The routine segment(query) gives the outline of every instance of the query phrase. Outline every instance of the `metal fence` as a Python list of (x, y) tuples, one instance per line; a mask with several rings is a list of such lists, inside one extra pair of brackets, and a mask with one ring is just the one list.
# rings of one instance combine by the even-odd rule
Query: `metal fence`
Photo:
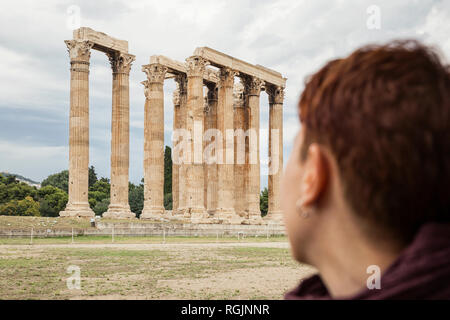
[(80, 239), (94, 239), (105, 242), (115, 242), (126, 238), (130, 243), (135, 238), (140, 238), (139, 242), (145, 242), (145, 238), (148, 238), (149, 242), (161, 241), (163, 244), (172, 239), (192, 238), (205, 239), (218, 242), (234, 240), (238, 241), (253, 240), (271, 240), (285, 236), (284, 228), (278, 225), (272, 224), (257, 226), (232, 226), (228, 225), (212, 226), (200, 226), (196, 228), (192, 226), (175, 226), (153, 225), (134, 227), (115, 225), (112, 224), (101, 228), (88, 228), (84, 229), (72, 228), (54, 228), (6, 229), (0, 229), (0, 238), (29, 239), (30, 245), (37, 239), (49, 238), (60, 239), (67, 239), (68, 242), (73, 243)]

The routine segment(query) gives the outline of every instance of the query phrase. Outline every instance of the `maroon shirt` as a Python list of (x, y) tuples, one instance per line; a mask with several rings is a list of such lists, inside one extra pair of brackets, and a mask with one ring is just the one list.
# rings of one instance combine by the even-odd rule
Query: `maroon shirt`
[[(422, 226), (409, 246), (405, 248), (391, 266), (385, 270), (381, 277), (381, 289), (371, 289), (365, 288), (355, 295), (346, 299), (354, 300), (365, 299), (450, 299), (450, 224), (429, 223)], [(320, 276), (316, 274), (300, 283), (298, 287), (285, 295), (285, 299), (289, 300), (302, 299), (332, 299)]]

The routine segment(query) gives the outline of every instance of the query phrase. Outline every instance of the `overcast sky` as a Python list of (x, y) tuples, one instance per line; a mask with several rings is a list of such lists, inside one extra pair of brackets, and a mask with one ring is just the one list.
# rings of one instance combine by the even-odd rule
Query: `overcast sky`
[[(0, 170), (20, 174), (38, 181), (68, 167), (68, 136), (70, 71), (68, 53), (63, 40), (71, 39), (75, 11), (79, 9), (81, 26), (86, 26), (129, 42), (129, 52), (136, 55), (130, 77), (130, 180), (137, 184), (143, 175), (143, 116), (145, 99), (140, 81), (146, 80), (140, 66), (149, 62), (149, 56), (160, 54), (182, 61), (193, 53), (195, 47), (208, 46), (251, 63), (260, 64), (280, 72), (288, 78), (284, 110), (284, 159), (288, 158), (293, 137), (299, 127), (296, 112), (296, 103), (303, 86), (305, 76), (313, 72), (330, 59), (347, 55), (361, 45), (393, 39), (415, 38), (439, 47), (445, 56), (450, 57), (450, 1), (411, 0), (362, 1), (253, 0), (143, 1), (118, 0), (114, 1), (15, 1), (1, 1), (0, 17)], [(95, 166), (99, 175), (109, 177), (110, 165), (111, 111), (111, 69), (104, 53), (93, 51), (91, 55), (90, 94), (90, 163)], [(261, 96), (261, 155), (263, 165), (267, 158), (268, 97), (264, 92)], [(172, 126), (172, 92), (175, 86), (172, 80), (165, 83), (165, 141), (169, 146)], [(262, 177), (262, 186), (267, 185), (267, 177)]]

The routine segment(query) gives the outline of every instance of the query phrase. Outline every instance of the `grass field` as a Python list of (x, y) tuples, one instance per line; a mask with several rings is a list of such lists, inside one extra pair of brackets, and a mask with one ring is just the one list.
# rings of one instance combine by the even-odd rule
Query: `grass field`
[[(196, 243), (192, 241), (181, 241), (175, 243), (157, 244), (132, 244), (128, 243), (102, 244), (68, 244), (0, 245), (0, 299), (281, 299), (284, 292), (297, 284), (298, 280), (315, 271), (308, 266), (300, 266), (292, 260), (286, 242)], [(66, 272), (69, 266), (80, 267), (81, 289), (68, 289), (66, 282), (70, 274)]]
[[(0, 238), (0, 299), (281, 299), (285, 291), (295, 286), (300, 279), (313, 273), (314, 269), (305, 265), (300, 266), (292, 260), (286, 237), (248, 237), (239, 239), (235, 237), (204, 237), (114, 236), (75, 236), (72, 243), (72, 237), (40, 238), (23, 238)], [(86, 229), (90, 228), (89, 219), (69, 219), (38, 217), (14, 217), (0, 216), (0, 229), (28, 229), (69, 228)], [(67, 269), (72, 266), (80, 269), (81, 289), (68, 289), (67, 280), (72, 275)]]

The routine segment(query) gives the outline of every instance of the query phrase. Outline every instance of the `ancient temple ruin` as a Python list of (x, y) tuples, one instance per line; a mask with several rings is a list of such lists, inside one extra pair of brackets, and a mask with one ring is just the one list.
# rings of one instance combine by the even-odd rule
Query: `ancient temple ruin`
[[(269, 203), (267, 219), (281, 221), (280, 194), (280, 183), (283, 161), (283, 102), (286, 79), (279, 73), (265, 67), (248, 63), (207, 47), (199, 47), (184, 63), (162, 56), (151, 56), (148, 64), (141, 67), (147, 78), (143, 83), (145, 96), (144, 147), (144, 206), (140, 219), (180, 218), (189, 219), (194, 223), (262, 224), (260, 208), (260, 155), (259, 148), (260, 94), (263, 89), (269, 96), (269, 162), (268, 177)], [(69, 201), (61, 216), (94, 216), (88, 202), (89, 133), (89, 100), (88, 80), (90, 50), (95, 49), (105, 52), (111, 62), (113, 78), (111, 169), (111, 203), (104, 217), (125, 218), (135, 217), (128, 205), (129, 138), (129, 71), (135, 57), (128, 53), (128, 45), (126, 41), (116, 39), (88, 28), (81, 28), (74, 31), (74, 39), (66, 41), (71, 61)], [(172, 180), (173, 211), (167, 212), (164, 208), (164, 81), (171, 78), (177, 82), (177, 88), (173, 95), (173, 159)]]

